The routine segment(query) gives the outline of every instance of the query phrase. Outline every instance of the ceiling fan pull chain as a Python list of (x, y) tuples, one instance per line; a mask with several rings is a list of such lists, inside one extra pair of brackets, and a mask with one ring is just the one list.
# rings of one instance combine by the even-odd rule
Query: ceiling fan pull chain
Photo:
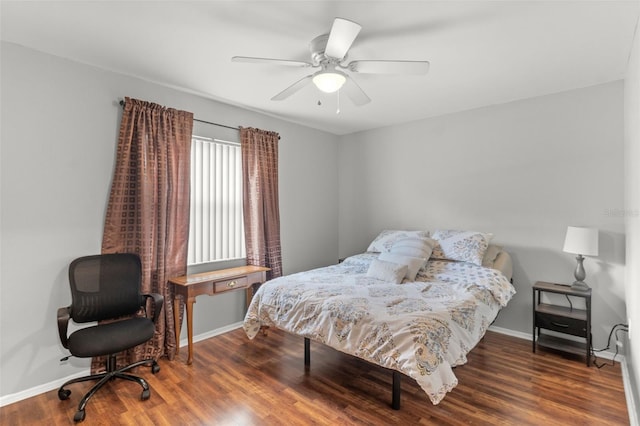
[(337, 93), (337, 107), (336, 114), (339, 114), (340, 112), (340, 90), (339, 90), (335, 93)]

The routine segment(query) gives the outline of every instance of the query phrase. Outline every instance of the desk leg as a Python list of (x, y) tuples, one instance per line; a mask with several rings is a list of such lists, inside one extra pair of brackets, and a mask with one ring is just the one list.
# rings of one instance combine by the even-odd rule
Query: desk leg
[(181, 296), (176, 295), (174, 299), (174, 325), (176, 340), (176, 356), (179, 355), (180, 347), (180, 337), (181, 329), (180, 318)]
[(187, 363), (188, 365), (192, 364), (193, 358), (193, 305), (196, 299), (188, 299), (186, 302), (187, 331), (188, 333), (188, 356)]

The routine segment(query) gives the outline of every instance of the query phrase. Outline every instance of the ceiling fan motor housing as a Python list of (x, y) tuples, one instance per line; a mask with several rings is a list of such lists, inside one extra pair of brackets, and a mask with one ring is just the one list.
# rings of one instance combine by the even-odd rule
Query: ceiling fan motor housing
[(323, 34), (313, 39), (309, 44), (310, 51), (314, 67), (327, 62), (332, 62), (336, 65), (346, 60), (347, 56), (345, 54), (344, 58), (333, 58), (329, 57), (325, 54), (327, 43), (329, 38), (329, 34)]

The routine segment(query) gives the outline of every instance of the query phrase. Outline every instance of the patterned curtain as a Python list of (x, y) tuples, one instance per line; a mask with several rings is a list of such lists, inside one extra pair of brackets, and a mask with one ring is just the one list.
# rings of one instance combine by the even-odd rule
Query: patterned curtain
[(278, 133), (251, 128), (240, 128), (243, 181), (243, 203), (247, 264), (272, 268), (266, 275), (269, 279), (278, 277), (282, 275), (278, 182), (278, 145), (279, 137)]
[[(101, 253), (129, 252), (140, 255), (143, 270), (142, 291), (159, 293), (164, 296), (163, 315), (159, 318), (153, 339), (145, 345), (141, 345), (117, 358), (118, 367), (149, 357), (157, 359), (164, 355), (174, 359), (177, 346), (174, 324), (173, 304), (174, 294), (173, 287), (166, 282), (170, 277), (186, 275), (189, 223), (190, 181), (190, 152), (193, 121), (193, 114), (134, 99), (126, 98), (119, 134), (115, 168), (105, 222)], [(99, 371), (104, 368), (104, 358), (93, 358), (92, 371)]]

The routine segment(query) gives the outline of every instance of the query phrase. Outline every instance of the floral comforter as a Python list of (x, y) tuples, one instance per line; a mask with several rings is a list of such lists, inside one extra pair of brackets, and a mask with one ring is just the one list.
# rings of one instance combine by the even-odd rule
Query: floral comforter
[(378, 256), (374, 253), (365, 253), (348, 258), (341, 264), (290, 275), (272, 280), (262, 285), (253, 297), (244, 321), (243, 327), (248, 337), (254, 338), (262, 326), (273, 326), (291, 333), (309, 338), (381, 366), (399, 371), (416, 380), (435, 405), (458, 384), (452, 368), (465, 363), (467, 354), (481, 339), (501, 308), (505, 306), (515, 293), (514, 288), (503, 274), (495, 270), (467, 263), (432, 260), (420, 271), (415, 281), (401, 284), (389, 283), (365, 276), (370, 262)]

